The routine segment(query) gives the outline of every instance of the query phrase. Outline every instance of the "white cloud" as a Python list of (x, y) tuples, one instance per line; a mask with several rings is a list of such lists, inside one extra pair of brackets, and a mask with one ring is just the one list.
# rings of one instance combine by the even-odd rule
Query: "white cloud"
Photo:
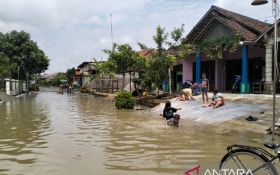
[(271, 5), (271, 1), (269, 1), (269, 3), (264, 5), (256, 6), (251, 5), (251, 2), (252, 4), (253, 0), (246, 0), (238, 1), (238, 4), (237, 1), (227, 0), (217, 0), (216, 5), (217, 5), (223, 8), (248, 16), (252, 18), (258, 19), (262, 21), (265, 21), (272, 22), (272, 16)]
[(214, 4), (220, 7), (223, 7), (224, 5), (224, 0), (216, 0), (216, 2)]
[(90, 23), (97, 24), (101, 24), (103, 22), (101, 18), (98, 16), (92, 16), (84, 20), (84, 23)]
[(0, 0), (1, 7), (0, 16), (0, 28), (1, 32), (6, 32), (12, 30), (26, 30), (51, 59), (51, 63), (49, 72), (63, 71), (70, 67), (77, 66), (84, 60), (88, 60), (93, 57), (106, 59), (106, 56), (102, 50), (106, 48), (111, 48), (111, 38), (109, 14), (112, 13), (114, 40), (115, 42), (128, 43), (132, 45), (134, 49), (138, 50), (137, 41), (144, 43), (150, 46), (155, 46), (152, 37), (155, 33), (155, 29), (158, 24), (165, 27), (167, 31), (179, 26), (184, 22), (186, 35), (213, 4), (225, 8), (229, 10), (262, 20), (268, 19), (271, 14), (271, 6), (267, 5), (259, 7), (250, 6), (251, 0), (242, 0), (237, 1), (229, 0), (151, 0), (131, 0), (127, 1), (119, 0), (30, 0)]

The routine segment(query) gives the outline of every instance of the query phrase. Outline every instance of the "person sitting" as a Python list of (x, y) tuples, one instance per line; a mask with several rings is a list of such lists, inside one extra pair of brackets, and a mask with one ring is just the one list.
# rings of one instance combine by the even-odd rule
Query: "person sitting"
[(174, 115), (174, 113), (175, 113), (179, 110), (181, 110), (181, 108), (176, 109), (176, 108), (171, 107), (171, 102), (169, 101), (167, 101), (164, 108), (163, 112), (163, 116), (166, 120), (166, 124), (171, 126), (178, 127), (179, 125), (180, 116), (177, 114)]
[(195, 99), (192, 94), (192, 90), (190, 86), (189, 88), (185, 88), (181, 90), (181, 93), (185, 95), (186, 99), (191, 100), (189, 99), (194, 100), (195, 100)]
[(224, 98), (222, 94), (220, 93), (219, 92), (216, 88), (213, 93), (212, 102), (207, 106), (209, 107), (213, 107), (214, 109), (224, 105)]
[(184, 101), (188, 100), (190, 99), (186, 97), (183, 92), (180, 92), (180, 96), (175, 98), (177, 99), (175, 100)]

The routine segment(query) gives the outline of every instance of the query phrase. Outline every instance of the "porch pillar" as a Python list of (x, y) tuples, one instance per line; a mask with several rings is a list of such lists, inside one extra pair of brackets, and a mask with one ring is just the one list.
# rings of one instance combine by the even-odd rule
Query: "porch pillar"
[(16, 81), (17, 80), (13, 79), (11, 81), (11, 92), (12, 90), (11, 95), (16, 95), (17, 90), (16, 89)]
[(201, 58), (200, 53), (197, 53), (195, 58), (196, 64), (196, 78), (195, 82), (200, 83), (201, 79)]
[(242, 77), (241, 86), (240, 90), (241, 88), (241, 93), (245, 94), (248, 93), (249, 93), (249, 88), (248, 71), (248, 47), (247, 45), (243, 45), (242, 48)]
[(271, 93), (272, 91), (272, 71), (273, 63), (272, 65), (273, 53), (273, 45), (271, 44), (265, 44), (266, 51), (265, 58), (265, 83), (266, 81), (265, 86), (265, 90), (267, 93)]

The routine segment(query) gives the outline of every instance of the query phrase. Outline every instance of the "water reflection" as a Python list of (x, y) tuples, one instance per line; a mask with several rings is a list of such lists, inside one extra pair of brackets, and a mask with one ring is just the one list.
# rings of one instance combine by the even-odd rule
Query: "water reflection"
[(41, 105), (37, 102), (35, 97), (31, 97), (27, 98), (23, 98), (0, 105), (0, 110), (1, 114), (0, 119), (0, 163), (1, 165), (0, 172), (13, 172), (14, 167), (19, 167), (18, 169), (24, 171), (28, 166), (32, 166), (37, 160), (37, 154), (41, 154), (40, 153), (39, 149), (48, 147), (47, 143), (44, 138), (50, 131), (50, 121), (47, 117), (47, 111), (46, 107)]
[(63, 175), (90, 174), (111, 175), (115, 174), (130, 175), (141, 175), (145, 174), (154, 175), (164, 174), (169, 175), (182, 174), (185, 170), (198, 164), (204, 168), (217, 168), (218, 163), (225, 151), (226, 146), (234, 143), (255, 145), (259, 146), (271, 137), (251, 133), (233, 132), (229, 129), (225, 130), (219, 130), (209, 125), (203, 125), (187, 119), (181, 120), (180, 128), (170, 128), (166, 127), (162, 118), (148, 111), (138, 111), (116, 110), (111, 100), (84, 95), (75, 94), (69, 95), (44, 92), (36, 96), (20, 99), (0, 106), (0, 174), (18, 174)]

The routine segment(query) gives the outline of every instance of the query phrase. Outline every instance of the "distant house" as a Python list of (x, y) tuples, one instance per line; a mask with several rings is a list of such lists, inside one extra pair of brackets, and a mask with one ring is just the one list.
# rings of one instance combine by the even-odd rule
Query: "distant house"
[(73, 81), (79, 85), (80, 87), (82, 84), (82, 79), (80, 71), (80, 68), (76, 68), (78, 69), (75, 69), (75, 73), (73, 77)]
[[(97, 72), (96, 68), (95, 67), (95, 62), (83, 62), (77, 67), (76, 72), (73, 80), (80, 84), (80, 86), (86, 86), (90, 88), (90, 89), (94, 89), (104, 91), (111, 91), (111, 89), (117, 90), (124, 89), (129, 83), (128, 73), (127, 75), (126, 73), (125, 83), (123, 88), (122, 79), (122, 75), (115, 75), (115, 77), (100, 77), (93, 79), (92, 78)], [(99, 63), (103, 62), (105, 61), (101, 61)]]
[(94, 62), (85, 62), (81, 63), (77, 68), (79, 71), (75, 72), (79, 74), (80, 78), (80, 82), (81, 84), (79, 85), (84, 86), (90, 86), (91, 82), (91, 76), (95, 74), (96, 72), (96, 70), (94, 66)]
[[(216, 6), (212, 6), (199, 22), (194, 27), (185, 38), (186, 42), (194, 45), (207, 40), (213, 40), (222, 37), (230, 37), (237, 34), (241, 37), (240, 47), (233, 53), (224, 53), (222, 59), (211, 59), (206, 56), (206, 54), (197, 52), (182, 61), (182, 63), (175, 66), (175, 80), (178, 81), (194, 80), (196, 82), (200, 82), (201, 74), (206, 73), (209, 80), (211, 89), (217, 88), (221, 91), (227, 91), (231, 90), (234, 81), (233, 80), (234, 75), (241, 75), (242, 78), (241, 83), (241, 93), (248, 93), (253, 91), (255, 85), (265, 79), (265, 85), (266, 89), (271, 89), (272, 75), (272, 50), (273, 44), (269, 38), (271, 38), (269, 31), (272, 25), (255, 19), (220, 8)], [(268, 37), (264, 37), (264, 33), (268, 33)]]

